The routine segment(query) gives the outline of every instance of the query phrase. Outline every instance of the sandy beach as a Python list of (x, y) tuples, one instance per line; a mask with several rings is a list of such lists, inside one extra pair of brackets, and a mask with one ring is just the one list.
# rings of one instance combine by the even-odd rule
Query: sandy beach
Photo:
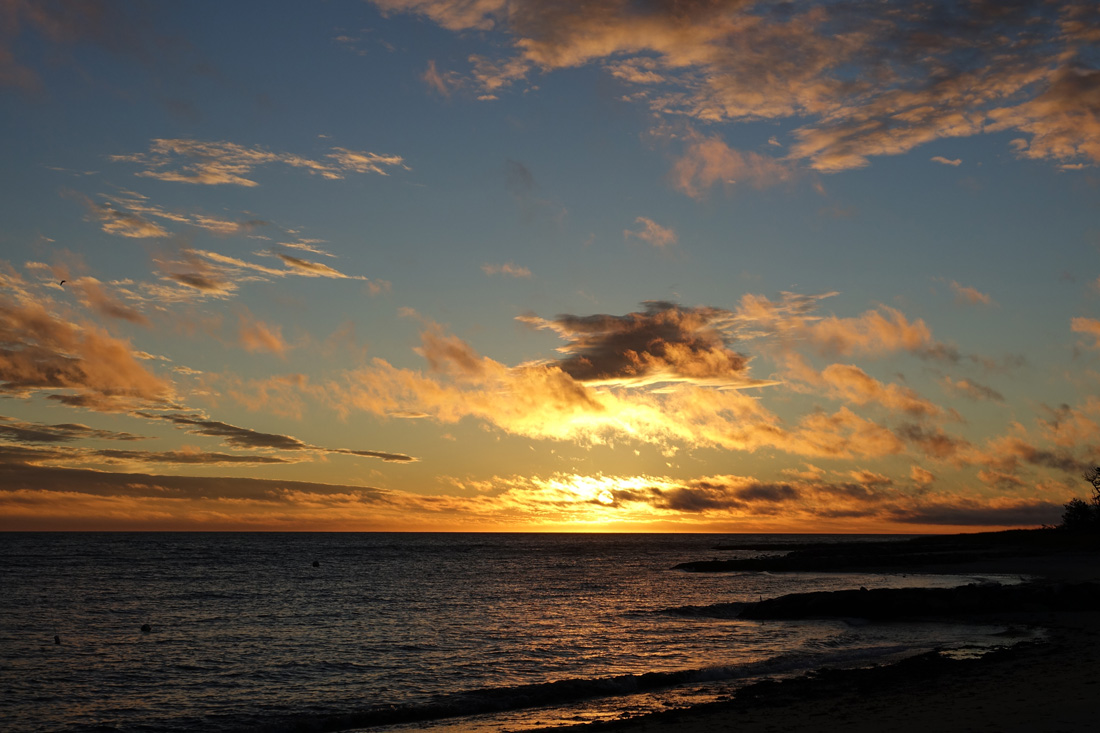
[[(982, 616), (985, 621), (1000, 621), (1012, 627), (1039, 627), (1049, 630), (1043, 642), (1027, 642), (974, 659), (949, 659), (931, 653), (892, 665), (859, 670), (823, 670), (794, 680), (768, 681), (742, 689), (732, 699), (681, 711), (669, 711), (627, 721), (591, 724), (585, 730), (637, 733), (714, 733), (733, 730), (739, 733), (837, 731), (858, 733), (947, 731), (1070, 732), (1096, 730), (1100, 708), (1100, 611), (1017, 610)], [(983, 559), (935, 567), (935, 572), (982, 573), (1014, 573), (1036, 576), (1053, 589), (1072, 584), (1100, 581), (1100, 558), (1093, 552)]]

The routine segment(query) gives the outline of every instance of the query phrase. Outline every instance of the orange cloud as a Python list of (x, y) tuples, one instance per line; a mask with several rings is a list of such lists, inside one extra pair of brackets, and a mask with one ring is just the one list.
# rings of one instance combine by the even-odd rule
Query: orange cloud
[(891, 410), (907, 413), (916, 417), (932, 417), (940, 414), (942, 409), (918, 395), (913, 389), (896, 384), (885, 384), (873, 378), (860, 368), (853, 365), (841, 364), (830, 364), (820, 372), (816, 371), (797, 354), (789, 354), (787, 360), (789, 375), (810, 385), (824, 388), (831, 397), (857, 405), (878, 404)]
[(147, 153), (140, 153), (110, 156), (111, 161), (135, 163), (144, 168), (135, 175), (169, 181), (208, 185), (234, 185), (254, 187), (259, 184), (249, 177), (255, 168), (276, 163), (305, 170), (328, 179), (342, 179), (349, 173), (373, 173), (386, 175), (389, 167), (405, 167), (402, 157), (336, 148), (324, 156), (327, 161), (319, 161), (288, 153), (276, 153), (257, 147), (251, 148), (231, 142), (208, 142), (185, 139), (153, 139)]
[(675, 161), (671, 174), (673, 185), (691, 197), (698, 197), (717, 183), (728, 187), (742, 182), (757, 188), (764, 188), (779, 184), (791, 178), (792, 171), (787, 164), (770, 157), (751, 152), (742, 153), (731, 148), (716, 137), (696, 138), (689, 141), (682, 156)]
[(1004, 402), (1004, 396), (999, 392), (987, 386), (965, 379), (954, 380), (949, 376), (945, 376), (942, 381), (943, 385), (947, 388), (949, 392), (967, 397), (974, 400), (988, 400), (996, 402)]
[(624, 238), (635, 237), (649, 243), (658, 249), (662, 249), (674, 245), (678, 242), (678, 237), (674, 230), (664, 227), (645, 217), (637, 217), (635, 223), (641, 225), (637, 231), (625, 229), (623, 233)]
[[(840, 457), (893, 455), (904, 450), (905, 443), (887, 428), (843, 408), (832, 414), (812, 413), (788, 428), (756, 399), (739, 389), (717, 389), (697, 385), (742, 386), (767, 383), (750, 380), (737, 369), (744, 364), (721, 351), (720, 340), (694, 344), (663, 344), (645, 357), (629, 349), (615, 350), (614, 345), (633, 343), (640, 334), (633, 325), (647, 324), (643, 331), (657, 324), (643, 313), (630, 316), (563, 317), (543, 325), (577, 335), (566, 351), (574, 355), (555, 363), (530, 363), (511, 368), (476, 353), (469, 345), (433, 325), (422, 333), (423, 345), (417, 350), (428, 362), (430, 373), (395, 367), (379, 358), (368, 367), (346, 373), (326, 386), (332, 406), (341, 411), (357, 409), (391, 417), (428, 418), (450, 424), (469, 416), (521, 436), (595, 444), (618, 438), (653, 443), (669, 450), (676, 445), (750, 451), (769, 447), (805, 456)], [(666, 336), (681, 332), (685, 321), (705, 322), (697, 312), (678, 312), (664, 322)], [(656, 391), (643, 388), (656, 383), (679, 383)], [(663, 373), (647, 371), (659, 365)], [(650, 316), (667, 312), (659, 307)]]
[(0, 393), (23, 394), (39, 390), (66, 390), (63, 394), (52, 395), (57, 399), (73, 404), (78, 403), (93, 409), (115, 411), (125, 409), (135, 404), (159, 404), (169, 400), (174, 392), (171, 382), (156, 376), (139, 364), (130, 345), (92, 324), (75, 324), (59, 318), (37, 303), (18, 304), (0, 295), (0, 341), (6, 345), (0, 352)]
[(854, 318), (839, 318), (832, 316), (808, 325), (805, 330), (805, 335), (821, 352), (842, 355), (858, 354), (873, 355), (903, 350), (913, 352), (921, 352), (935, 346), (931, 331), (921, 318), (911, 322), (898, 310), (884, 305)]
[(1084, 334), (1088, 337), (1095, 339), (1091, 347), (1100, 349), (1100, 320), (1083, 317), (1074, 317), (1071, 322), (1071, 330), (1076, 333)]
[(477, 527), (496, 530), (570, 527), (661, 529), (710, 527), (718, 530), (797, 531), (808, 526), (848, 530), (956, 529), (962, 527), (1033, 526), (1056, 519), (1060, 505), (1037, 499), (964, 497), (949, 493), (901, 491), (872, 472), (858, 472), (851, 478), (771, 481), (729, 474), (683, 479), (652, 475), (614, 476), (558, 473), (545, 477), (495, 477), (480, 484), (472, 496), (423, 495), (366, 487), (228, 477), (188, 477), (90, 471), (0, 463), (0, 529), (245, 529), (378, 530)]
[[(712, 122), (795, 119), (800, 125), (787, 159), (826, 173), (862, 167), (874, 156), (900, 154), (936, 140), (1012, 129), (1032, 136), (1018, 148), (1022, 155), (1075, 165), (1100, 163), (1100, 128), (1097, 97), (1100, 74), (1080, 59), (1080, 50), (1094, 43), (1095, 14), (1088, 0), (1070, 0), (1046, 6), (939, 3), (931, 10), (862, 0), (843, 4), (804, 4), (779, 14), (766, 4), (729, 0), (702, 3), (636, 4), (607, 0), (578, 4), (544, 0), (480, 0), (471, 3), (440, 0), (373, 0), (385, 12), (416, 12), (451, 30), (497, 31), (512, 43), (510, 53), (470, 56), (470, 79), (490, 100), (534, 73), (599, 63), (618, 80), (634, 87), (630, 98), (644, 102), (656, 115)], [(675, 184), (693, 196), (720, 181), (749, 178), (757, 185), (784, 178), (783, 165), (753, 153), (736, 153), (712, 143), (709, 149), (690, 149), (674, 174)]]
[(122, 302), (113, 296), (96, 278), (86, 276), (67, 282), (67, 288), (76, 292), (81, 301), (86, 307), (103, 316), (119, 319), (146, 326), (151, 325), (145, 315), (138, 310)]
[(266, 449), (282, 451), (308, 451), (320, 453), (350, 455), (377, 458), (384, 461), (401, 463), (416, 462), (416, 458), (404, 454), (383, 452), (379, 451), (321, 447), (308, 444), (292, 436), (262, 432), (218, 421), (208, 419), (202, 416), (179, 413), (165, 413), (141, 412), (137, 416), (152, 420), (166, 421), (189, 433), (220, 438), (225, 444), (235, 448)]
[(281, 326), (274, 326), (255, 319), (245, 308), (238, 317), (240, 321), (238, 335), (242, 347), (249, 352), (267, 352), (284, 356), (289, 347), (282, 336)]
[(952, 281), (950, 285), (955, 294), (956, 302), (961, 303), (975, 305), (992, 305), (992, 298), (987, 294), (982, 293), (974, 288), (960, 285), (957, 281)]
[(487, 275), (493, 275), (500, 274), (518, 278), (529, 278), (533, 275), (528, 268), (516, 265), (513, 263), (507, 263), (498, 265), (485, 263), (481, 267), (482, 271)]

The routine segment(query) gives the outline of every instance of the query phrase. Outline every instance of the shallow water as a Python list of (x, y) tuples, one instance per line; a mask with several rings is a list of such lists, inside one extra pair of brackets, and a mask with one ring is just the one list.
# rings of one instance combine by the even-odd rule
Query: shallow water
[(859, 626), (846, 621), (749, 623), (721, 611), (745, 602), (787, 593), (861, 586), (949, 586), (972, 581), (954, 576), (854, 574), (707, 574), (673, 571), (674, 563), (718, 556), (713, 548), (731, 535), (30, 533), (1, 535), (3, 612), (0, 616), (0, 718), (8, 731), (281, 730), (305, 723), (327, 731), (396, 724), (485, 731), (622, 715), (714, 698), (743, 679), (830, 664), (859, 663), (934, 647), (971, 647), (1000, 641), (995, 628), (919, 625)]

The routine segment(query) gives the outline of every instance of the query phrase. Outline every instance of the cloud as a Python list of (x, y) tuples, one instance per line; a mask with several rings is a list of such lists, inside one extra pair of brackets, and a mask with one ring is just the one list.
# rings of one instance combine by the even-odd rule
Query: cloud
[(1083, 317), (1074, 317), (1071, 322), (1071, 330), (1075, 333), (1079, 333), (1083, 334), (1087, 337), (1095, 339), (1092, 348), (1100, 349), (1100, 320)]
[(1087, 446), (1092, 453), (1100, 452), (1100, 398), (1089, 395), (1082, 404), (1074, 406), (1063, 404), (1050, 412), (1050, 419), (1042, 421), (1040, 426), (1043, 436), (1058, 446), (1064, 448), (1072, 448), (1078, 446)]
[(363, 276), (357, 276), (347, 275), (329, 266), (316, 262), (306, 260), (281, 253), (274, 254), (296, 274), (309, 277), (321, 277), (339, 279), (347, 279), (368, 280)]
[[(0, 521), (4, 528), (98, 529), (300, 529), (304, 526), (349, 530), (413, 528), (431, 516), (430, 503), (411, 495), (368, 487), (226, 476), (174, 476), (139, 473), (120, 473), (11, 463), (0, 458)], [(415, 511), (415, 520), (407, 519)]]
[(208, 185), (234, 185), (253, 187), (259, 184), (250, 177), (256, 168), (274, 163), (304, 170), (327, 179), (341, 179), (350, 173), (371, 173), (387, 175), (387, 169), (394, 167), (407, 168), (400, 156), (356, 151), (334, 146), (322, 161), (287, 153), (275, 153), (259, 147), (249, 147), (229, 142), (208, 142), (186, 139), (152, 139), (148, 152), (110, 156), (111, 161), (134, 163), (143, 167), (136, 175), (160, 180)]
[(122, 302), (113, 296), (96, 278), (85, 276), (67, 282), (67, 288), (76, 292), (84, 306), (103, 316), (123, 320), (140, 325), (149, 326), (149, 321), (142, 312)]
[(566, 356), (554, 364), (577, 381), (607, 384), (649, 384), (674, 381), (685, 381), (725, 386), (742, 386), (750, 383), (746, 378), (748, 359), (728, 348), (733, 339), (728, 329), (731, 315), (728, 311), (704, 307), (692, 308), (666, 302), (651, 301), (644, 304), (646, 311), (617, 316), (604, 314), (589, 316), (560, 315), (551, 321), (534, 316), (522, 316), (516, 319), (538, 329), (551, 330), (570, 343), (557, 349)]
[(454, 76), (438, 72), (435, 60), (431, 58), (428, 62), (427, 67), (421, 78), (430, 89), (445, 97), (449, 97), (451, 92), (450, 87), (455, 81), (448, 81), (448, 76)]
[(500, 265), (486, 263), (481, 266), (482, 271), (487, 275), (495, 275), (499, 274), (519, 278), (531, 278), (532, 274), (528, 268), (509, 263), (499, 264)]
[(127, 214), (108, 206), (95, 206), (93, 212), (103, 222), (102, 229), (108, 233), (131, 238), (157, 238), (169, 236), (169, 232), (158, 225), (133, 214)]
[(114, 3), (101, 0), (90, 0), (74, 5), (66, 2), (17, 0), (7, 0), (2, 7), (3, 20), (0, 24), (0, 85), (17, 87), (27, 91), (38, 91), (43, 81), (35, 70), (23, 64), (16, 54), (22, 49), (31, 48), (30, 44), (19, 41), (22, 35), (34, 33), (38, 42), (48, 46), (50, 63), (54, 66), (65, 63), (77, 66), (82, 77), (88, 76), (88, 69), (77, 64), (69, 49), (82, 44), (94, 45), (107, 52), (126, 56), (143, 64), (150, 62), (151, 51), (156, 46), (147, 29), (140, 26), (141, 14), (121, 9)]
[(792, 169), (786, 164), (774, 158), (751, 152), (743, 153), (731, 148), (716, 136), (708, 137), (695, 136), (687, 144), (683, 153), (674, 163), (671, 174), (673, 186), (692, 197), (700, 197), (710, 188), (717, 184), (730, 187), (739, 183), (745, 183), (759, 189), (770, 187), (789, 180), (792, 176)]
[(145, 438), (130, 433), (96, 429), (77, 423), (49, 424), (22, 421), (8, 416), (0, 416), (0, 435), (6, 439), (22, 443), (54, 443), (71, 442), (77, 440), (104, 440), (137, 441)]
[(962, 164), (962, 159), (949, 159), (942, 156), (933, 156), (930, 160), (937, 163), (950, 166), (956, 167)]
[(942, 381), (945, 388), (951, 393), (979, 401), (992, 401), (1001, 403), (1005, 401), (1004, 396), (999, 392), (987, 386), (965, 379), (954, 380), (949, 376), (945, 376)]
[(501, 530), (534, 523), (549, 527), (584, 525), (674, 529), (686, 526), (708, 526), (717, 530), (798, 531), (808, 526), (847, 530), (872, 522), (883, 528), (1032, 526), (1055, 521), (1061, 506), (1036, 499), (966, 497), (925, 489), (909, 494), (865, 471), (850, 480), (804, 479), (776, 481), (726, 473), (682, 479), (668, 476), (557, 473), (546, 476), (496, 476), (475, 486), (471, 496), (425, 495), (360, 486), (220, 476), (174, 476), (87, 470), (40, 465), (17, 460), (0, 450), (0, 523), (3, 529), (249, 529), (376, 530), (478, 527)]
[(994, 110), (989, 114), (996, 122), (989, 126), (990, 130), (1016, 129), (1033, 134), (1029, 143), (1018, 148), (1018, 156), (1033, 159), (1052, 159), (1060, 161), (1084, 160), (1093, 164), (1100, 163), (1100, 70), (1082, 65), (1074, 59), (1049, 73), (1042, 92), (1034, 98), (1014, 107), (1004, 107)]
[(961, 304), (978, 305), (991, 305), (993, 301), (991, 297), (987, 294), (982, 293), (974, 288), (960, 285), (957, 281), (952, 281), (950, 285), (955, 295), (956, 302)]
[(169, 422), (189, 433), (219, 438), (226, 444), (235, 448), (252, 449), (269, 449), (281, 451), (310, 451), (322, 453), (351, 455), (378, 458), (384, 461), (401, 463), (416, 462), (416, 458), (404, 454), (365, 450), (320, 447), (311, 445), (291, 436), (261, 432), (218, 421), (177, 413), (160, 413), (142, 412), (137, 415), (150, 420), (160, 420)]
[(238, 337), (241, 345), (245, 350), (253, 353), (260, 352), (268, 352), (284, 356), (289, 347), (282, 336), (281, 326), (267, 324), (255, 318), (245, 309), (239, 314), (239, 322)]
[(940, 408), (917, 394), (913, 389), (896, 384), (885, 384), (872, 377), (859, 367), (847, 364), (830, 364), (819, 373), (797, 354), (790, 354), (787, 361), (789, 377), (823, 389), (832, 397), (855, 405), (878, 404), (890, 410), (903, 412), (915, 417), (934, 417), (942, 412)]
[[(389, 288), (387, 281), (370, 281), (364, 276), (346, 274), (330, 266), (278, 252), (258, 252), (258, 254), (279, 259), (286, 267), (282, 268), (272, 267), (207, 250), (186, 248), (179, 251), (174, 259), (163, 257), (156, 260), (162, 279), (184, 286), (196, 294), (222, 298), (227, 297), (236, 291), (242, 282), (268, 282), (280, 278), (293, 276), (366, 281), (372, 292), (387, 292)], [(171, 289), (158, 289), (148, 286), (142, 287), (153, 300), (171, 301), (180, 299), (179, 293)]]
[[(794, 6), (728, 0), (694, 3), (629, 3), (607, 0), (579, 4), (542, 0), (480, 0), (472, 3), (437, 0), (374, 0), (384, 12), (416, 12), (453, 31), (475, 30), (492, 35), (493, 51), (470, 56), (469, 80), (491, 99), (538, 73), (598, 64), (629, 89), (627, 97), (645, 104), (658, 116), (716, 122), (790, 121), (798, 125), (787, 160), (826, 173), (866, 166), (874, 156), (900, 154), (937, 140), (1005, 131), (1031, 136), (1018, 149), (1021, 156), (1072, 164), (1100, 164), (1100, 72), (1091, 64), (1100, 12), (1087, 0), (1046, 3), (935, 2), (928, 6), (903, 6), (866, 0), (838, 4), (817, 3)], [(678, 187), (693, 196), (719, 181), (756, 177), (755, 186), (784, 177), (777, 164), (752, 153), (740, 154), (712, 143), (689, 151), (673, 177)]]
[[(430, 323), (421, 334), (422, 346), (416, 350), (428, 363), (428, 372), (399, 368), (382, 359), (374, 359), (369, 366), (347, 372), (325, 385), (331, 406), (343, 413), (361, 410), (388, 417), (431, 419), (446, 424), (470, 417), (513, 434), (540, 439), (576, 441), (583, 445), (623, 440), (651, 443), (672, 454), (680, 447), (713, 447), (750, 452), (767, 447), (809, 457), (887, 456), (904, 451), (905, 443), (887, 428), (843, 408), (833, 413), (813, 412), (788, 426), (740, 387), (774, 383), (750, 378), (740, 367), (741, 356), (724, 348), (717, 336), (693, 336), (682, 321), (706, 321), (705, 316), (691, 308), (665, 314), (664, 334), (678, 339), (662, 343), (661, 328), (643, 313), (627, 316), (560, 317), (554, 321), (525, 318), (539, 327), (562, 329), (573, 342), (563, 350), (570, 353), (557, 362), (534, 362), (509, 367), (477, 353), (470, 345)], [(657, 334), (644, 354), (617, 348), (632, 343), (646, 344), (632, 320)], [(654, 316), (667, 309), (651, 307)]]
[(909, 321), (905, 315), (896, 309), (881, 305), (878, 309), (870, 310), (855, 318), (841, 318), (831, 316), (809, 324), (805, 327), (804, 334), (820, 352), (844, 356), (853, 354), (874, 355), (902, 350), (927, 353), (936, 346), (930, 330), (923, 320)]
[(0, 295), (0, 393), (23, 395), (40, 390), (67, 390), (66, 394), (54, 396), (63, 401), (79, 402), (91, 409), (116, 411), (135, 404), (160, 404), (172, 398), (173, 387), (170, 382), (155, 375), (140, 364), (128, 342), (115, 338), (96, 325), (71, 323), (53, 314), (39, 303), (17, 303)]
[(932, 472), (914, 464), (910, 469), (910, 477), (914, 482), (920, 486), (927, 486), (933, 483), (936, 478)]
[(163, 279), (186, 287), (201, 294), (217, 297), (226, 297), (238, 289), (238, 285), (231, 277), (234, 273), (229, 269), (209, 262), (203, 259), (205, 252), (186, 249), (179, 253), (179, 259), (157, 259), (156, 263), (160, 269)]
[(635, 223), (641, 225), (638, 230), (625, 229), (623, 232), (624, 238), (635, 237), (649, 243), (659, 250), (677, 244), (678, 240), (676, 232), (670, 228), (664, 227), (645, 217), (637, 217)]
[(896, 432), (897, 436), (915, 445), (924, 455), (937, 460), (957, 460), (971, 448), (971, 444), (963, 438), (948, 434), (938, 427), (929, 427), (908, 423), (897, 427)]

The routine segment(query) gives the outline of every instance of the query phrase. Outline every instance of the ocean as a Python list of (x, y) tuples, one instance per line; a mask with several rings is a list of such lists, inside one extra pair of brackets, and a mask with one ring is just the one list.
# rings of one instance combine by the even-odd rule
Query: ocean
[(997, 577), (858, 574), (685, 573), (671, 568), (679, 562), (755, 553), (718, 551), (716, 545), (733, 542), (792, 542), (792, 536), (668, 534), (144, 533), (0, 533), (0, 720), (5, 731), (376, 731), (397, 729), (489, 733), (621, 717), (720, 699), (748, 681), (818, 668), (870, 664), (936, 648), (966, 653), (1006, 643), (999, 627), (940, 624), (865, 624), (856, 620), (753, 622), (736, 619), (738, 604), (788, 593), (858, 587), (953, 586)]

